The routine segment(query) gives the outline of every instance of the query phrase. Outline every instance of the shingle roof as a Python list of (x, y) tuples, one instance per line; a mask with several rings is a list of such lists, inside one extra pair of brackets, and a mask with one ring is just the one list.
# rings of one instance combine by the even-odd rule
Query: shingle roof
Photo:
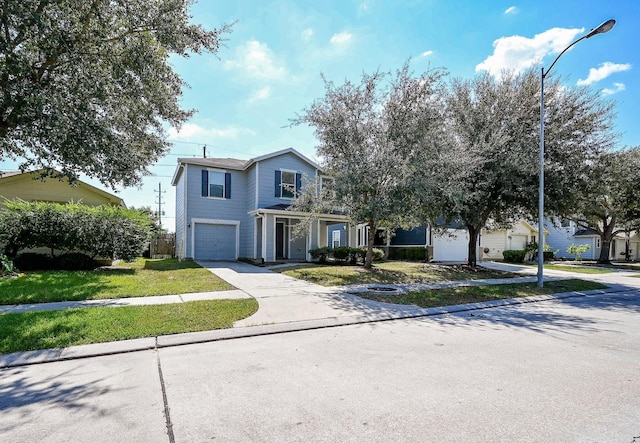
[(179, 158), (177, 162), (212, 167), (216, 167), (228, 169), (243, 170), (249, 161), (231, 158)]
[(585, 236), (599, 236), (599, 235), (595, 230), (591, 229), (581, 229), (579, 230), (578, 230), (574, 233), (574, 237)]

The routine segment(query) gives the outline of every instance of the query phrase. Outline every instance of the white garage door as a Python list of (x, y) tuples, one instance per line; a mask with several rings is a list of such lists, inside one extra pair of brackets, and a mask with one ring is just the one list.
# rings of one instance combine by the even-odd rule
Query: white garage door
[(449, 235), (434, 236), (433, 241), (433, 247), (434, 261), (455, 261), (466, 262), (468, 259), (468, 245), (469, 237), (467, 231), (459, 230), (449, 230)]
[(194, 259), (199, 260), (237, 260), (236, 249), (236, 226), (234, 225), (195, 223), (194, 243)]
[(511, 249), (514, 250), (524, 250), (527, 244), (527, 236), (519, 235), (513, 235), (511, 239)]

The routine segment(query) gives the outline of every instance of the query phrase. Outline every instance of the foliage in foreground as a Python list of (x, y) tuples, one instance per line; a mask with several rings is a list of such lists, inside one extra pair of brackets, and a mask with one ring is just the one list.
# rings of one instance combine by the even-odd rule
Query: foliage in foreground
[(179, 101), (185, 82), (175, 73), (170, 59), (176, 55), (188, 58), (189, 53), (217, 52), (225, 34), (231, 29), (225, 24), (220, 29), (206, 30), (200, 25), (192, 23), (188, 9), (194, 0), (136, 0), (114, 1), (58, 0), (11, 0), (2, 2), (2, 19), (0, 41), (0, 160), (20, 158), (22, 168), (58, 170), (74, 179), (82, 172), (112, 187), (137, 185), (145, 174), (147, 166), (158, 159), (170, 146), (165, 137), (165, 127), (178, 127), (192, 115), (193, 111), (181, 109)]
[(75, 203), (64, 204), (41, 202), (27, 202), (20, 200), (4, 201), (5, 210), (0, 211), (0, 244), (5, 244), (5, 253), (11, 257), (15, 257), (20, 249), (45, 247), (49, 249), (53, 258), (56, 249), (65, 253), (82, 252), (93, 258), (108, 258), (129, 261), (141, 255), (155, 228), (152, 220), (144, 212), (105, 205), (93, 207)]
[(84, 308), (44, 312), (30, 312), (18, 314), (0, 314), (0, 353), (5, 353), (72, 346), (163, 335), (219, 329), (232, 327), (235, 321), (248, 317), (257, 311), (258, 305), (255, 299), (242, 299), (238, 300), (213, 300), (163, 305), (118, 307)]

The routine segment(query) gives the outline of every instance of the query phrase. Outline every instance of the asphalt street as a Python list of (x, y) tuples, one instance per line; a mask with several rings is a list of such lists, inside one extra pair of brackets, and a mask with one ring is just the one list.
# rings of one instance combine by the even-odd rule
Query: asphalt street
[(450, 314), (243, 338), (58, 362), (0, 369), (0, 440), (10, 442), (223, 442), (464, 441), (495, 441), (632, 442), (640, 436), (640, 291), (571, 298)]

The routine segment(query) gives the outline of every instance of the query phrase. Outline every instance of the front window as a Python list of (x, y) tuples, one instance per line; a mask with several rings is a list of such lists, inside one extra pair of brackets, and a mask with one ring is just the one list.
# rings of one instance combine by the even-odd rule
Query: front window
[(209, 171), (209, 183), (208, 187), (209, 197), (220, 198), (224, 198), (225, 194), (225, 174), (222, 172), (213, 171)]
[(296, 193), (296, 174), (293, 172), (282, 171), (281, 176), (281, 198), (294, 198)]

